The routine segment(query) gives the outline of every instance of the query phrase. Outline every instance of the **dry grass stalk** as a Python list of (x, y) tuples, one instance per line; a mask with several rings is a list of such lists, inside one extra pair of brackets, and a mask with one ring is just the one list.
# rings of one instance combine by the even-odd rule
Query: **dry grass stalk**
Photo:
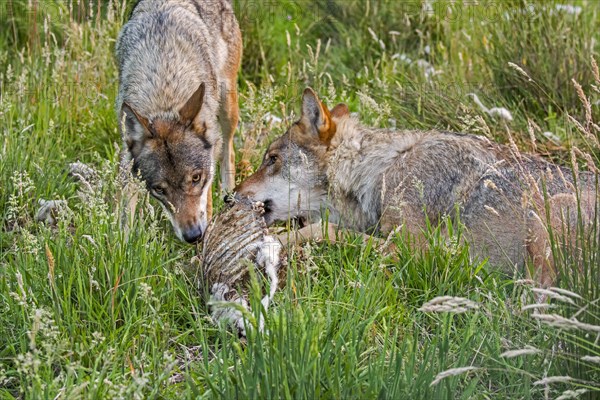
[(524, 355), (529, 355), (538, 354), (542, 351), (541, 350), (531, 347), (526, 347), (528, 348), (521, 349), (511, 350), (504, 352), (500, 355), (500, 357), (510, 359), (508, 358), (512, 358)]
[(465, 298), (448, 296), (440, 296), (442, 297), (437, 297), (422, 305), (419, 311), (426, 312), (439, 312), (462, 313), (466, 312), (470, 310), (475, 310), (479, 308), (479, 305), (471, 300)]
[(595, 148), (600, 148), (600, 142), (599, 142), (597, 137), (594, 135), (587, 129), (578, 121), (570, 115), (567, 115), (568, 118), (570, 122), (574, 124), (577, 129), (583, 136), (585, 138), (590, 141), (591, 145)]
[(523, 306), (521, 309), (521, 311), (544, 309), (551, 309), (556, 308), (556, 305), (552, 304), (544, 303), (534, 303), (536, 304), (531, 304)]
[(555, 399), (557, 400), (561, 400), (574, 399), (578, 398), (583, 394), (587, 393), (589, 391), (588, 390), (584, 388), (579, 388), (581, 389), (571, 390), (567, 390), (563, 392), (560, 396)]
[(533, 314), (532, 317), (535, 318), (548, 325), (551, 326), (567, 330), (576, 329), (598, 333), (600, 333), (600, 326), (596, 325), (589, 324), (581, 322), (574, 318), (570, 319), (556, 314)]
[(586, 160), (586, 166), (588, 170), (596, 174), (600, 174), (600, 170), (596, 167), (595, 163), (592, 157), (589, 153), (581, 151), (580, 149), (575, 146), (572, 147), (572, 148), (576, 155)]
[(546, 385), (556, 383), (566, 383), (570, 382), (574, 379), (568, 376), (551, 376), (534, 382), (533, 385)]
[(528, 79), (529, 82), (533, 81), (533, 80), (529, 75), (523, 68), (516, 64), (511, 62), (508, 62), (508, 65), (515, 70)]
[(536, 127), (539, 132), (539, 126), (536, 125), (532, 120), (528, 118), (528, 124), (527, 128), (532, 147), (532, 152), (536, 153), (537, 151), (537, 147), (535, 133), (535, 129)]
[(553, 299), (564, 302), (570, 304), (575, 304), (573, 300), (570, 298), (566, 296), (560, 294), (555, 291), (547, 289), (539, 288), (532, 288), (531, 291), (540, 296), (544, 296)]
[(596, 61), (594, 57), (592, 55), (591, 60), (592, 70), (594, 78), (597, 84), (600, 85), (600, 73), (597, 62)]
[(572, 297), (576, 299), (584, 299), (578, 294), (573, 292), (566, 289), (555, 287), (549, 287), (548, 290), (568, 296)]
[(49, 271), (48, 273), (48, 277), (52, 286), (54, 284), (55, 268), (55, 260), (53, 255), (47, 243), (45, 243), (45, 252), (48, 264)]
[(600, 364), (600, 356), (592, 356), (586, 355), (581, 357), (581, 361), (591, 362), (593, 363)]
[(476, 367), (470, 366), (468, 367), (463, 367), (450, 369), (442, 372), (436, 375), (435, 379), (431, 382), (430, 386), (434, 386), (438, 384), (439, 382), (448, 377), (460, 375), (467, 372), (477, 370), (480, 368)]
[(574, 85), (579, 98), (585, 110), (586, 128), (589, 130), (593, 121), (592, 120), (592, 107), (591, 103), (585, 94), (581, 85), (574, 79), (571, 79)]

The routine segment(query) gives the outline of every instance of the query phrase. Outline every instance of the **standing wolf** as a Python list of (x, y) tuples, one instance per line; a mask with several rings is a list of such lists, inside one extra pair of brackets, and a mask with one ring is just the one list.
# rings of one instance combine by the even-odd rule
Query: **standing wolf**
[(516, 267), (522, 269), (529, 257), (535, 263), (537, 280), (546, 285), (553, 283), (555, 275), (550, 249), (548, 226), (557, 233), (575, 235), (579, 221), (588, 227), (596, 217), (597, 178), (594, 174), (582, 172), (576, 175), (570, 170), (550, 163), (537, 156), (522, 154), (509, 147), (493, 143), (480, 136), (434, 131), (400, 131), (366, 128), (350, 115), (346, 105), (339, 105), (329, 111), (311, 88), (304, 91), (301, 119), (270, 145), (258, 170), (236, 188), (236, 195), (264, 202), (266, 224), (297, 217), (315, 221), (327, 208), (331, 223), (363, 232), (391, 233), (400, 227), (420, 245), (426, 244), (423, 235), (427, 220), (435, 225), (443, 221), (443, 216), (454, 217), (458, 209), (473, 256), (481, 260), (488, 258), (490, 264), (511, 271)]
[(234, 184), (234, 164), (233, 137), (238, 121), (237, 85), (236, 80), (242, 53), (241, 34), (229, 0), (141, 0), (134, 8), (131, 18), (123, 27), (116, 44), (116, 54), (119, 70), (119, 89), (116, 106), (124, 145), (122, 163), (127, 166), (132, 160), (133, 172), (141, 175), (151, 193), (161, 204), (169, 216), (177, 236), (182, 240), (192, 243), (200, 239), (205, 231), (212, 208), (211, 190), (217, 159), (221, 159), (221, 180), (223, 189), (231, 189)]

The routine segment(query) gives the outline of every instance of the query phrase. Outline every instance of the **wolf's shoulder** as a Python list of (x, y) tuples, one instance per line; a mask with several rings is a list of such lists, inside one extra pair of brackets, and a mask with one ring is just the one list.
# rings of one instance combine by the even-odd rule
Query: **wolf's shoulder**
[(206, 26), (212, 36), (216, 35), (221, 36), (227, 41), (230, 36), (235, 36), (239, 30), (239, 26), (235, 17), (233, 6), (229, 0), (213, 0), (209, 1), (199, 0), (140, 0), (133, 8), (129, 21), (141, 20), (145, 17), (152, 16), (163, 19), (169, 16), (175, 16), (181, 20), (191, 19)]

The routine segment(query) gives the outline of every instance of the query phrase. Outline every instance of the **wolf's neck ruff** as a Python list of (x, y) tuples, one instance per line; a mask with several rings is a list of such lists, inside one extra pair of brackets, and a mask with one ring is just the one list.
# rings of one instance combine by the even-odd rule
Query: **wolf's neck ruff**
[(336, 212), (348, 227), (362, 231), (369, 230), (376, 227), (381, 217), (382, 211), (382, 198), (386, 191), (385, 178), (386, 173), (406, 151), (410, 150), (426, 132), (403, 132), (386, 129), (370, 129), (362, 126), (356, 117), (344, 116), (339, 119), (335, 119), (337, 130), (327, 153), (326, 173), (330, 187), (331, 202)]

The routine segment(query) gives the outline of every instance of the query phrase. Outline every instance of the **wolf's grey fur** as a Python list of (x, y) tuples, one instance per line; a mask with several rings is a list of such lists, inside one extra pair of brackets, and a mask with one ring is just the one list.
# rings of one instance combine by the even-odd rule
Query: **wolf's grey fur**
[(330, 221), (361, 232), (379, 232), (387, 234), (401, 227), (421, 244), (427, 219), (434, 225), (443, 222), (443, 216), (454, 218), (458, 209), (473, 256), (482, 259), (488, 258), (491, 265), (513, 268), (523, 267), (528, 257), (534, 260), (539, 280), (546, 285), (553, 282), (554, 272), (549, 250), (548, 225), (556, 232), (563, 232), (566, 225), (575, 233), (579, 207), (585, 225), (594, 219), (597, 198), (596, 175), (584, 172), (578, 174), (576, 191), (575, 176), (571, 170), (550, 163), (535, 155), (523, 154), (508, 146), (499, 145), (479, 136), (436, 131), (403, 131), (367, 128), (350, 116), (347, 107), (339, 104), (330, 112), (309, 88), (304, 92), (302, 118), (270, 145), (260, 168), (236, 189), (238, 196), (248, 196), (265, 204), (267, 224), (293, 217), (316, 218), (324, 207), (328, 209)]
[(234, 181), (234, 159), (232, 139), (238, 120), (237, 89), (236, 79), (241, 57), (241, 34), (230, 3), (226, 0), (141, 0), (134, 8), (131, 18), (124, 26), (117, 40), (116, 53), (119, 70), (119, 89), (116, 105), (124, 146), (124, 165), (132, 159), (134, 169), (145, 181), (152, 195), (160, 201), (170, 217), (178, 238), (196, 241), (205, 229), (211, 212), (211, 200), (210, 191), (217, 158), (221, 158), (222, 184), (224, 188), (232, 189)]

